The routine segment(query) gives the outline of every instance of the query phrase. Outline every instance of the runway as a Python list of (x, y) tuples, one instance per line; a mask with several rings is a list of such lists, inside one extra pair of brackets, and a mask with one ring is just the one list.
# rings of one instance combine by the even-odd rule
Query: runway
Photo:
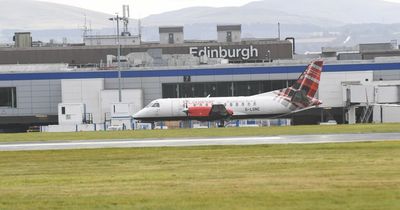
[(214, 138), (201, 138), (179, 139), (144, 139), (146, 140), (130, 139), (102, 140), (89, 140), (67, 141), (38, 142), (18, 143), (0, 143), (0, 151), (19, 151), (42, 150), (56, 150), (79, 149), (119, 148), (161, 147), (177, 147), (200, 146), (234, 145), (252, 145), (275, 144), (303, 144), (326, 143), (366, 142), (373, 141), (385, 141), (389, 140), (396, 141), (400, 140), (400, 133), (377, 133), (373, 134), (343, 134), (321, 135), (303, 135), (281, 136), (253, 137), (236, 137)]

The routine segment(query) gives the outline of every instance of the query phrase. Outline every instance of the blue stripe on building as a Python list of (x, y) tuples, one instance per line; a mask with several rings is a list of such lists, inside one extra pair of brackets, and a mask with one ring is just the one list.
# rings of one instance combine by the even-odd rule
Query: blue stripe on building
[[(122, 77), (127, 78), (159, 77), (190, 76), (207, 76), (230, 75), (259, 74), (295, 73), (299, 73), (303, 72), (306, 66), (290, 66), (268, 67), (251, 67), (221, 68), (209, 69), (211, 68), (203, 69), (190, 69), (168, 70), (153, 70), (131, 71), (122, 71)], [(92, 72), (63, 72), (41, 73), (24, 73), (0, 74), (0, 81), (21, 80), (46, 80), (69, 79), (79, 79), (102, 78), (118, 78), (118, 71), (94, 71)], [(362, 71), (366, 71), (373, 70), (377, 71), (386, 70), (400, 70), (400, 63), (381, 63), (379, 64), (357, 64), (335, 65), (325, 65), (323, 71), (326, 72)]]

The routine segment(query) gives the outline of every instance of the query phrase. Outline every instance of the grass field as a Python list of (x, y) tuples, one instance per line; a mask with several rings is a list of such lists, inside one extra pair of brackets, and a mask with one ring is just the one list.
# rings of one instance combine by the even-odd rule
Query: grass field
[(283, 135), (318, 134), (347, 133), (353, 133), (400, 132), (400, 124), (359, 124), (355, 125), (318, 126), (301, 126), (279, 127), (240, 128), (223, 128), (201, 129), (182, 129), (160, 130), (148, 130), (126, 131), (104, 132), (86, 132), (64, 133), (31, 133), (9, 134), (0, 134), (0, 142), (29, 141), (69, 140), (81, 140), (85, 139), (89, 140), (94, 139), (134, 139), (157, 138), (180, 138), (203, 137), (246, 136), (260, 136)]
[(302, 210), (324, 209), (373, 210), (400, 210), (400, 142), (377, 142), (367, 143), (296, 145), (199, 147), (191, 148), (164, 148), (47, 151), (17, 152), (0, 152), (0, 209), (166, 209), (262, 209), (285, 210), (291, 209)]

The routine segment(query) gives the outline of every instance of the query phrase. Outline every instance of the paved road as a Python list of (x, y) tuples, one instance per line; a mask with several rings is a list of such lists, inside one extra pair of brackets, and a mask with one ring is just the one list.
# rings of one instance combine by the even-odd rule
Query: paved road
[(260, 137), (247, 137), (213, 138), (202, 138), (180, 139), (157, 139), (137, 140), (133, 139), (129, 140), (124, 140), (120, 139), (114, 140), (92, 140), (70, 141), (44, 142), (18, 143), (0, 143), (0, 151), (16, 151), (39, 150), (55, 150), (78, 149), (111, 148), (123, 148), (146, 147), (174, 147), (197, 146), (228, 145), (251, 145), (274, 144), (301, 144), (324, 143), (335, 143), (356, 142), (373, 141), (400, 140), (400, 133), (377, 133), (375, 134), (345, 134), (323, 135), (304, 135), (282, 136)]

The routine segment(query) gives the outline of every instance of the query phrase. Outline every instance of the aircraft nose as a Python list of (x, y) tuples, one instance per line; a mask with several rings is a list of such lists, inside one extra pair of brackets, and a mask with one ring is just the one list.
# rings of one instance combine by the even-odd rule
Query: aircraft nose
[(141, 110), (135, 114), (133, 116), (134, 119), (143, 117), (144, 115), (144, 110), (143, 109)]

